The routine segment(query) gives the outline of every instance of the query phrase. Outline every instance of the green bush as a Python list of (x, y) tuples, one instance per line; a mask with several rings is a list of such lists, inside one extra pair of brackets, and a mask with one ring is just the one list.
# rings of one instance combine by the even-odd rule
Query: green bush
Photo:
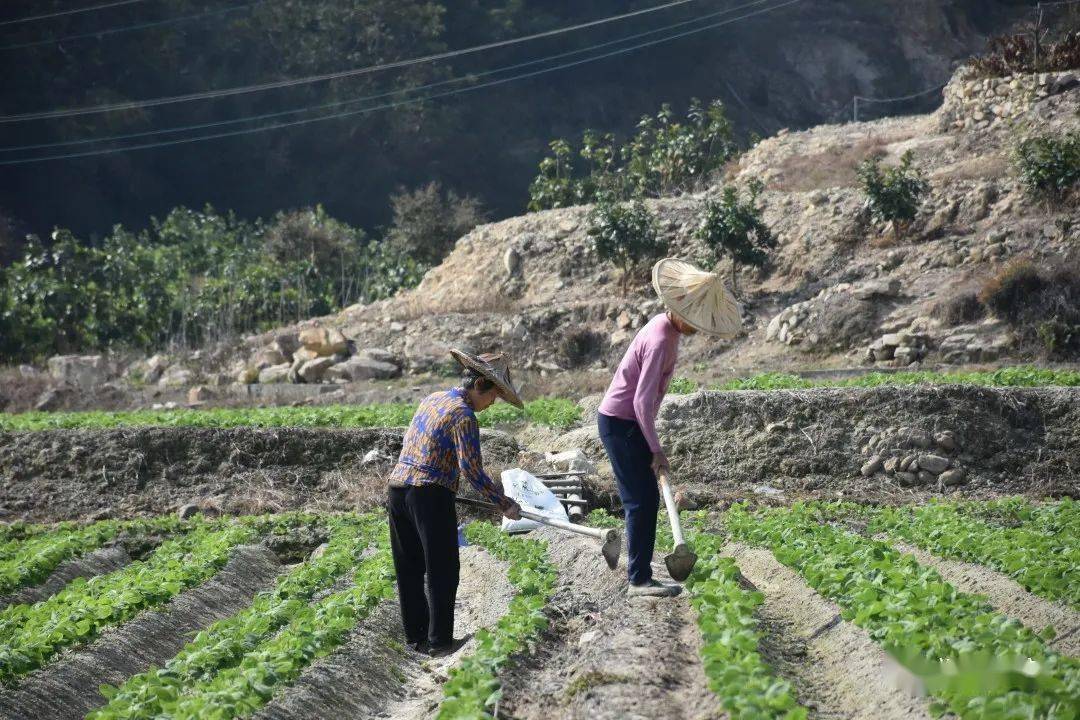
[(171, 341), (191, 345), (317, 315), (325, 315), (351, 303), (377, 300), (418, 282), (426, 267), (409, 251), (384, 242), (369, 242), (363, 232), (328, 217), (321, 207), (277, 215), (270, 223), (246, 222), (208, 207), (201, 212), (179, 207), (137, 235), (117, 225), (111, 234), (96, 244), (80, 241), (67, 230), (57, 229), (47, 243), (31, 237), (20, 261), (0, 270), (0, 360), (20, 361), (60, 352), (84, 351), (119, 346), (149, 349)]
[(1007, 321), (1022, 341), (1040, 349), (1048, 358), (1070, 360), (1080, 356), (1080, 267), (1063, 267), (1040, 269), (1029, 261), (1020, 259), (1012, 262), (985, 283), (978, 298), (998, 317)]
[(393, 222), (386, 235), (386, 240), (403, 255), (414, 258), (424, 265), (434, 265), (440, 262), (459, 238), (487, 219), (479, 200), (468, 196), (459, 196), (453, 190), (445, 191), (439, 183), (431, 182), (412, 191), (401, 189), (390, 197), (393, 214)]
[(552, 154), (541, 161), (538, 174), (530, 186), (529, 210), (534, 211), (602, 201), (612, 202), (642, 197), (658, 197), (700, 189), (706, 185), (710, 176), (736, 153), (732, 128), (721, 102), (715, 101), (705, 107), (696, 98), (690, 103), (685, 120), (678, 121), (670, 106), (665, 104), (655, 116), (643, 116), (637, 125), (635, 135), (620, 146), (613, 135), (586, 130), (578, 154), (583, 163), (582, 167), (575, 165), (573, 148), (565, 140), (557, 139), (550, 144)]
[(923, 197), (929, 191), (929, 184), (914, 164), (913, 152), (909, 151), (902, 156), (899, 166), (882, 169), (879, 157), (869, 157), (861, 163), (857, 172), (867, 199), (866, 204), (873, 218), (880, 222), (892, 222), (895, 236), (903, 234), (915, 218)]
[(1060, 136), (1040, 135), (1024, 139), (1017, 144), (1013, 154), (1015, 164), (1022, 183), (1031, 196), (1057, 202), (1063, 200), (1080, 185), (1080, 131), (1073, 131)]
[(720, 201), (707, 201), (700, 221), (694, 235), (705, 247), (708, 255), (701, 261), (707, 265), (716, 265), (725, 257), (730, 257), (732, 287), (736, 287), (737, 271), (740, 263), (762, 268), (769, 262), (769, 252), (777, 246), (777, 239), (763, 220), (757, 201), (763, 188), (760, 181), (750, 182), (748, 199), (743, 200), (735, 187), (724, 187)]
[(596, 205), (589, 215), (588, 235), (592, 238), (599, 260), (611, 262), (622, 271), (621, 286), (625, 295), (631, 276), (649, 262), (662, 256), (666, 250), (666, 241), (659, 237), (655, 215), (639, 200), (631, 203), (614, 203), (602, 202)]

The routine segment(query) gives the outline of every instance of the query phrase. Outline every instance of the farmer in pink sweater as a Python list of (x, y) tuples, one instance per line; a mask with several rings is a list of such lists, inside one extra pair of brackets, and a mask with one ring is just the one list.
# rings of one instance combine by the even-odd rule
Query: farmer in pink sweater
[(652, 318), (637, 334), (623, 357), (599, 408), (598, 420), (599, 434), (611, 462), (624, 508), (628, 549), (628, 595), (668, 596), (678, 593), (678, 586), (661, 584), (653, 579), (651, 562), (654, 549), (660, 497), (657, 475), (668, 472), (669, 463), (656, 431), (655, 422), (658, 410), (674, 372), (681, 337), (701, 331), (715, 336), (733, 337), (741, 325), (739, 306), (716, 274), (703, 272), (684, 262), (668, 258), (659, 262), (653, 267), (653, 286), (668, 311)]

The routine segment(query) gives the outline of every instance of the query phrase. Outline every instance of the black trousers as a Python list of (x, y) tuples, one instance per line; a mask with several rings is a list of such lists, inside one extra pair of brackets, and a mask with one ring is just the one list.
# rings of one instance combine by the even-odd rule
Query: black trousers
[(597, 415), (599, 436), (606, 450), (614, 472), (625, 515), (628, 557), (628, 580), (634, 584), (648, 583), (652, 578), (652, 560), (656, 537), (656, 528), (660, 497), (657, 478), (651, 467), (652, 453), (637, 422), (608, 416), (601, 413)]
[(406, 641), (412, 643), (426, 640), (432, 645), (449, 644), (453, 639), (455, 599), (459, 580), (457, 517), (453, 493), (449, 489), (434, 486), (389, 487), (389, 520), (392, 554), (396, 572), (400, 605)]

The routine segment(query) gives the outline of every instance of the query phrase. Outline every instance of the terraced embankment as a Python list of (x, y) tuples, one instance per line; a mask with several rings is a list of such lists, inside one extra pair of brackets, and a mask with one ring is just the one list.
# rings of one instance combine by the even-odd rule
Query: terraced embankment
[[(752, 494), (786, 500), (838, 497), (898, 503), (944, 494), (987, 498), (1005, 492), (1055, 497), (1080, 495), (1080, 388), (995, 388), (949, 385), (934, 386), (714, 392), (669, 397), (662, 407), (659, 426), (680, 485), (702, 503), (727, 502)], [(224, 513), (271, 512), (301, 508), (350, 510), (375, 507), (383, 500), (383, 476), (401, 448), (401, 429), (136, 427), (105, 430), (50, 430), (0, 433), (0, 519), (61, 520), (111, 512), (121, 516), (166, 512), (190, 501)], [(581, 447), (601, 469), (599, 478), (586, 481), (602, 505), (614, 497), (614, 487), (592, 418), (586, 414), (577, 428), (561, 434), (550, 428), (516, 426), (519, 441), (506, 432), (483, 430), (482, 444), (490, 472), (521, 463), (519, 452)], [(924, 467), (910, 464), (930, 455)]]
[[(470, 638), (455, 655), (432, 661), (402, 647), (385, 521), (380, 512), (366, 515), (299, 514), (231, 519), (137, 521), (162, 529), (156, 546), (130, 549), (140, 557), (87, 580), (79, 577), (48, 595), (67, 565), (120, 546), (119, 538), (55, 566), (47, 578), (31, 572), (14, 581), (16, 594), (37, 588), (42, 599), (0, 610), (0, 718), (179, 719), (390, 717), (420, 718), (714, 718), (927, 718), (933, 703), (943, 703), (962, 719), (1007, 716), (1075, 720), (1080, 702), (1080, 665), (1068, 634), (1080, 615), (1071, 601), (1055, 601), (1055, 615), (1031, 601), (1010, 605), (1021, 589), (1004, 598), (997, 591), (1012, 580), (980, 563), (1008, 566), (1018, 556), (1027, 560), (1009, 572), (1043, 596), (1070, 597), (1071, 579), (1054, 568), (1076, 552), (1077, 504), (1067, 501), (1045, 505), (1011, 501), (885, 509), (835, 503), (753, 510), (738, 505), (724, 513), (683, 518), (700, 559), (682, 595), (668, 600), (625, 598), (624, 570), (609, 571), (592, 541), (545, 531), (514, 538), (483, 522), (466, 529), (457, 634)], [(35, 558), (42, 547), (66, 547), (67, 538), (80, 537), (90, 546), (118, 525), (112, 521), (84, 527), (0, 526), (0, 559)], [(923, 550), (905, 556), (872, 535), (888, 533), (979, 558), (962, 571)], [(998, 574), (988, 599), (968, 592), (984, 589), (979, 570)], [(655, 564), (659, 578), (669, 538), (662, 531)], [(1049, 620), (1059, 634), (1041, 633)], [(941, 531), (924, 535), (931, 522)]]

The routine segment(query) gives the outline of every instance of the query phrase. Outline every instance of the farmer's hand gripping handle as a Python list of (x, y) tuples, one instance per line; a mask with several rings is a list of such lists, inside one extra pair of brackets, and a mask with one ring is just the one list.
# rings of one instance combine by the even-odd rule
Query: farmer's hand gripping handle
[(678, 513), (678, 508), (670, 484), (667, 472), (661, 471), (658, 476), (661, 491), (669, 518), (675, 545), (677, 546), (685, 544)]

